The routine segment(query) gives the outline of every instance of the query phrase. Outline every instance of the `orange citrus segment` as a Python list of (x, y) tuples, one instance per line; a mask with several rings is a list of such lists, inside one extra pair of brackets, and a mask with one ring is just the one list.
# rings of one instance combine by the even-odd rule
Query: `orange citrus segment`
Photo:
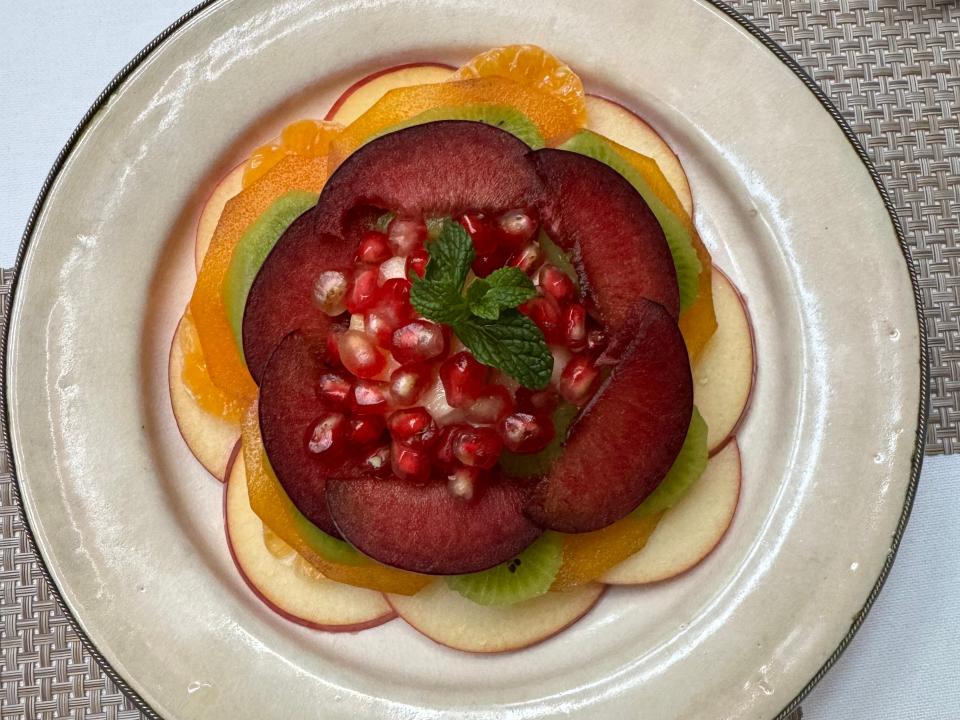
[(242, 429), (242, 442), (251, 508), (277, 537), (295, 550), (308, 562), (329, 579), (347, 584), (385, 592), (408, 595), (415, 594), (430, 581), (429, 577), (386, 567), (360, 555), (358, 564), (347, 564), (331, 561), (319, 553), (315, 543), (310, 542), (310, 534), (321, 533), (295, 507), (265, 460), (259, 426), (258, 407), (255, 402), (244, 419)]
[(184, 315), (178, 336), (183, 354), (182, 378), (187, 389), (202, 409), (211, 414), (232, 423), (239, 424), (248, 405), (236, 397), (224, 392), (212, 382), (209, 375), (200, 341), (189, 307)]
[(550, 590), (561, 590), (588, 583), (604, 575), (607, 571), (643, 548), (659, 522), (662, 512), (651, 516), (637, 517), (629, 516), (606, 528), (594, 532), (564, 536), (563, 562)]
[(487, 77), (499, 77), (506, 78), (551, 95), (566, 104), (578, 124), (582, 125), (586, 119), (586, 110), (583, 85), (578, 75), (568, 66), (538, 46), (532, 45), (509, 45), (489, 50), (476, 56), (457, 70), (452, 79), (459, 80)]
[(309, 158), (290, 155), (279, 162), (272, 170), (227, 203), (203, 261), (190, 304), (210, 378), (225, 394), (248, 402), (256, 395), (256, 387), (239, 351), (222, 299), (222, 288), (234, 249), (245, 231), (278, 197), (291, 190), (301, 190), (318, 193), (327, 179), (327, 162), (325, 157)]
[(574, 133), (580, 127), (580, 122), (567, 103), (553, 96), (528, 86), (501, 77), (486, 77), (477, 79), (412, 86), (389, 91), (368, 110), (347, 127), (331, 144), (330, 156), (331, 168), (335, 167), (369, 139), (407, 119), (436, 108), (469, 105), (498, 105), (511, 107), (528, 117), (537, 127), (548, 144), (558, 144)]
[(292, 154), (304, 157), (317, 157), (327, 154), (330, 142), (342, 129), (340, 124), (309, 119), (304, 119), (292, 123), (284, 128), (279, 140), (261, 146), (255, 149), (246, 163), (243, 178), (243, 188), (248, 187), (263, 176), (285, 157)]

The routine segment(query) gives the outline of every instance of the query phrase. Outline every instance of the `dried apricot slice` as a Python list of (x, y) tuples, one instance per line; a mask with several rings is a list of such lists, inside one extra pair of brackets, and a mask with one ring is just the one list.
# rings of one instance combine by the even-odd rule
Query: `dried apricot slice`
[(260, 146), (253, 151), (245, 166), (242, 184), (245, 189), (263, 176), (285, 157), (289, 155), (298, 155), (304, 157), (319, 157), (325, 155), (329, 149), (330, 142), (341, 130), (342, 126), (336, 123), (307, 119), (303, 119), (287, 125), (282, 132), (279, 140)]

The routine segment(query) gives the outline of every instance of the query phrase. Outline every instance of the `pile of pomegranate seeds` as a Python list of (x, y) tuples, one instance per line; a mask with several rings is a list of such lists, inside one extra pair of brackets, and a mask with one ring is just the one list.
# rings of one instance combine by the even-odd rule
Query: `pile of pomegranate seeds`
[(594, 393), (601, 373), (594, 362), (606, 345), (606, 334), (588, 315), (575, 281), (558, 266), (545, 261), (536, 213), (517, 208), (497, 216), (469, 212), (457, 218), (470, 236), (477, 254), (471, 270), (480, 278), (505, 265), (519, 268), (532, 277), (539, 294), (518, 308), (538, 325), (555, 357), (554, 381), (543, 390), (518, 387), (465, 352), (448, 328), (418, 315), (410, 303), (411, 273), (424, 277), (429, 259), (427, 225), (422, 218), (395, 216), (384, 231), (369, 230), (360, 235), (353, 269), (322, 272), (314, 284), (314, 301), (318, 310), (332, 317), (349, 316), (349, 324), (331, 329), (326, 344), (328, 364), (333, 368), (316, 379), (315, 394), (324, 410), (313, 422), (305, 442), (310, 453), (320, 458), (350, 458), (361, 470), (382, 478), (391, 475), (415, 483), (443, 481), (452, 495), (465, 501), (473, 500), (496, 467), (502, 452), (536, 453), (545, 449), (556, 436), (552, 416), (562, 400), (582, 407)]

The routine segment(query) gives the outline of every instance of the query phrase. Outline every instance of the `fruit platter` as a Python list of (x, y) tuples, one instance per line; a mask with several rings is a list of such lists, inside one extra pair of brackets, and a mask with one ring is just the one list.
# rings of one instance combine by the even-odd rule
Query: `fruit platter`
[(196, 282), (172, 341), (168, 370), (170, 402), (184, 441), (198, 461), (224, 485), (224, 527), (235, 567), (262, 604), (293, 622), (325, 632), (366, 630), (398, 618), (427, 637), (456, 650), (487, 653), (521, 649), (561, 632), (589, 612), (607, 587), (665, 582), (704, 563), (734, 521), (742, 478), (737, 432), (748, 413), (755, 374), (755, 346), (746, 296), (714, 262), (693, 221), (695, 198), (682, 164), (683, 148), (672, 148), (641, 115), (586, 88), (574, 69), (536, 45), (508, 45), (482, 52), (457, 66), (426, 62), (388, 67), (350, 83), (322, 118), (299, 118), (212, 186), (195, 230)]

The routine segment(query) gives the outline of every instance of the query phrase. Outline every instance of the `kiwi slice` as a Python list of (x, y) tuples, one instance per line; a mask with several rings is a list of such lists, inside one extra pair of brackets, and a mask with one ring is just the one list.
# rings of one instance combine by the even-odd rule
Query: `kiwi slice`
[(559, 534), (547, 532), (524, 550), (515, 558), (482, 572), (448, 577), (446, 581), (449, 587), (468, 599), (481, 605), (496, 606), (510, 605), (537, 597), (546, 593), (552, 585), (562, 563), (563, 555), (563, 538)]
[(545, 474), (560, 453), (570, 426), (579, 413), (580, 408), (571, 404), (563, 403), (554, 411), (553, 420), (555, 431), (554, 438), (547, 447), (537, 453), (521, 454), (504, 451), (499, 460), (501, 467), (508, 476), (521, 478)]
[(680, 219), (664, 205), (639, 172), (628, 163), (624, 157), (617, 152), (615, 145), (603, 137), (589, 130), (581, 130), (560, 146), (560, 149), (571, 151), (590, 157), (607, 165), (624, 177), (641, 195), (656, 217), (664, 232), (675, 264), (680, 294), (681, 311), (687, 308), (695, 301), (698, 290), (698, 277), (702, 267), (692, 243), (691, 234)]
[(705, 470), (708, 460), (708, 448), (707, 444), (708, 428), (698, 410), (694, 407), (689, 429), (679, 454), (664, 479), (652, 494), (647, 497), (631, 514), (636, 517), (641, 517), (656, 514), (669, 509), (675, 505)]
[(472, 104), (460, 106), (444, 106), (428, 110), (399, 123), (378, 134), (370, 139), (413, 126), (443, 120), (464, 120), (485, 123), (510, 133), (533, 149), (541, 149), (545, 144), (543, 137), (536, 125), (524, 114), (508, 106), (493, 104)]
[(294, 189), (277, 198), (245, 231), (234, 250), (222, 288), (222, 297), (229, 321), (242, 356), (243, 352), (242, 332), (243, 316), (248, 293), (257, 273), (281, 235), (303, 213), (316, 204), (318, 195)]

